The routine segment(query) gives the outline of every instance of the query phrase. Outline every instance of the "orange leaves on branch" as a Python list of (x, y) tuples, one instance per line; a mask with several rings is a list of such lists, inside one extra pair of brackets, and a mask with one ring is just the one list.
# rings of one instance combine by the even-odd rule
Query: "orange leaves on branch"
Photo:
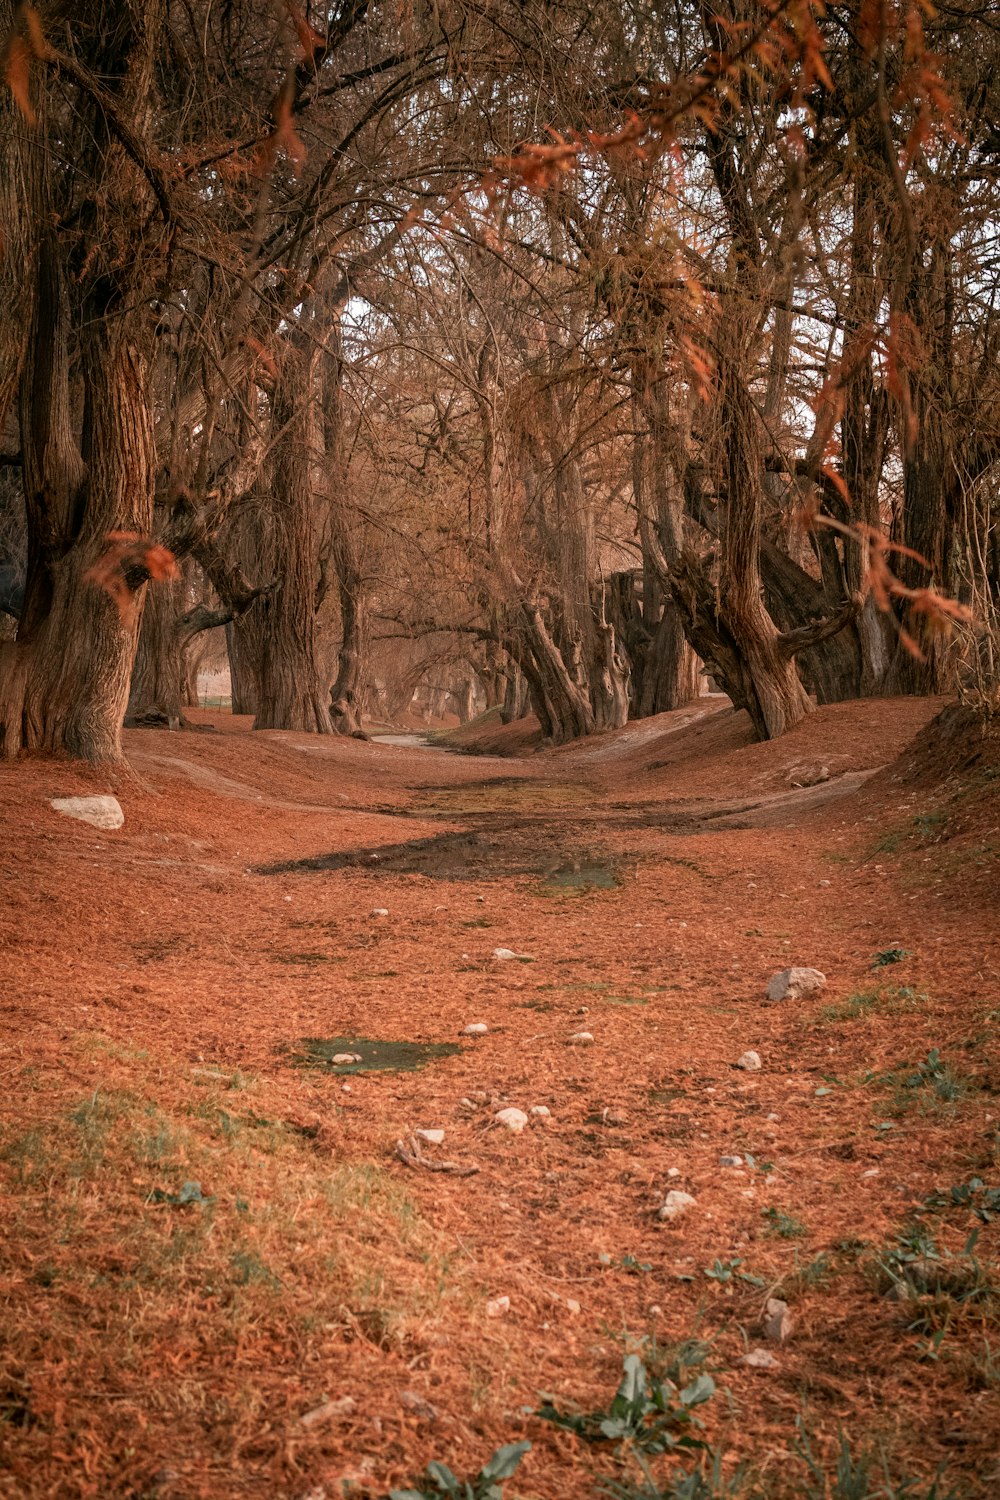
[[(819, 513), (817, 507), (803, 507), (803, 518), (808, 525), (821, 525), (864, 547), (867, 552), (865, 591), (871, 593), (879, 610), (893, 618), (893, 600), (905, 601), (911, 615), (921, 617), (924, 632), (948, 635), (956, 623), (970, 623), (974, 614), (968, 607), (930, 586), (912, 588), (903, 583), (890, 566), (889, 557), (894, 554), (911, 559), (930, 570), (931, 566), (919, 552), (900, 543), (894, 543), (877, 527), (861, 522), (845, 524), (828, 515)], [(900, 642), (911, 655), (923, 662), (924, 657), (917, 640), (902, 624), (897, 624)], [(847, 488), (841, 476), (828, 475), (836, 478), (838, 488), (850, 503)]]
[(294, 128), (293, 111), (296, 95), (296, 82), (294, 73), (289, 71), (272, 103), (271, 111), (275, 124), (274, 131), (262, 147), (261, 156), (263, 164), (268, 167), (272, 164), (278, 148), (283, 148), (297, 176), (306, 160), (306, 148)]
[(554, 144), (546, 145), (528, 143), (513, 155), (495, 157), (492, 164), (496, 175), (526, 188), (535, 195), (541, 195), (564, 174), (572, 170), (583, 147), (582, 142), (564, 139), (558, 132), (549, 129)]
[[(34, 125), (37, 117), (30, 96), (30, 80), (31, 64), (34, 59), (45, 59), (49, 52), (37, 12), (29, 5), (21, 5), (15, 17), (15, 23), (0, 49), (0, 72), (27, 124)], [(24, 34), (19, 33), (18, 24), (23, 24)]]
[(103, 589), (113, 600), (123, 621), (130, 619), (136, 591), (147, 581), (172, 581), (181, 576), (174, 554), (167, 548), (133, 532), (112, 532), (107, 535), (107, 548), (84, 575), (85, 579)]
[(325, 50), (329, 39), (314, 28), (297, 5), (291, 0), (284, 0), (284, 8), (296, 32), (300, 53), (300, 60), (314, 66), (319, 53)]

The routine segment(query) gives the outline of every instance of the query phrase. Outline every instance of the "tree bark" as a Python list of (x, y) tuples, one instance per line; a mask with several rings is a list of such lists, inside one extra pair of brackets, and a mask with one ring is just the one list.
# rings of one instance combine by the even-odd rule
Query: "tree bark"
[(318, 573), (318, 550), (314, 506), (315, 439), (312, 400), (312, 372), (305, 352), (289, 342), (283, 351), (273, 396), (273, 425), (277, 434), (271, 480), (270, 573), (279, 580), (278, 588), (255, 604), (264, 645), (257, 666), (257, 701), (254, 728), (332, 733), (327, 685), (322, 682), (317, 658), (315, 608)]

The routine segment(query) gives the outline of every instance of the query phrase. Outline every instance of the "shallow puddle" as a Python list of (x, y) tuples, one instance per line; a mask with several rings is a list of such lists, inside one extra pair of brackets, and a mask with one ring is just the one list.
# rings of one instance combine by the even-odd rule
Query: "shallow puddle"
[[(342, 1036), (333, 1038), (303, 1038), (289, 1048), (293, 1061), (300, 1066), (315, 1067), (340, 1074), (374, 1071), (404, 1072), (418, 1069), (437, 1059), (458, 1053), (461, 1049), (456, 1043), (423, 1043)], [(337, 1057), (350, 1058), (350, 1061), (334, 1062)]]
[(618, 889), (622, 882), (609, 862), (597, 860), (581, 860), (562, 865), (545, 876), (542, 888), (542, 894), (566, 891), (578, 893), (594, 890)]
[(321, 872), (357, 869), (376, 875), (418, 875), (442, 881), (485, 881), (521, 876), (541, 876), (543, 893), (572, 892), (616, 888), (621, 882), (610, 862), (587, 852), (573, 856), (570, 851), (541, 846), (537, 837), (527, 839), (519, 828), (505, 833), (450, 832), (397, 844), (338, 851), (256, 867), (254, 873), (264, 875)]

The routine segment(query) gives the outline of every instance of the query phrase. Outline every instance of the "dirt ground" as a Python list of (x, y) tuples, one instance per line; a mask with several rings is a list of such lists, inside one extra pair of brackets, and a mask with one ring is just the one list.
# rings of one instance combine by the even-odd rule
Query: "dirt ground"
[[(527, 1437), (533, 1446), (505, 1493), (531, 1500), (589, 1496), (598, 1478), (636, 1475), (624, 1450), (584, 1440), (534, 1415), (544, 1392), (562, 1410), (606, 1409), (629, 1351), (669, 1372), (679, 1343), (719, 1389), (699, 1412), (722, 1469), (714, 1496), (745, 1461), (748, 1496), (864, 1495), (833, 1488), (841, 1441), (903, 1494), (923, 1497), (940, 1464), (956, 1496), (1000, 1494), (1000, 758), (972, 736), (925, 729), (941, 702), (897, 700), (825, 707), (776, 744), (752, 744), (744, 717), (709, 699), (590, 743), (506, 757), (248, 731), (247, 721), (201, 713), (205, 733), (129, 732), (129, 776), (38, 760), (0, 768), (0, 1497), (326, 1500), (414, 1483), (431, 1458), (470, 1474), (500, 1445)], [(309, 1063), (310, 1038), (455, 1045), (414, 1071)], [(101, 791), (119, 796), (126, 825), (103, 833), (52, 811), (49, 798)], [(829, 977), (822, 995), (772, 1004), (764, 997), (769, 976), (789, 965), (815, 966)], [(456, 1171), (405, 1163), (395, 1145), (422, 1127), (446, 1132), (421, 1154)], [(789, 1305), (791, 1336), (770, 1342), (761, 1329), (769, 1297)], [(493, 1119), (506, 1106), (548, 1109), (515, 1134)], [(671, 1189), (695, 1199), (675, 1220), (657, 1216)], [(654, 1460), (664, 1487), (691, 1459)], [(733, 1066), (749, 1048), (761, 1055), (759, 1073)], [(742, 1363), (757, 1348), (772, 1355), (769, 1368)]]

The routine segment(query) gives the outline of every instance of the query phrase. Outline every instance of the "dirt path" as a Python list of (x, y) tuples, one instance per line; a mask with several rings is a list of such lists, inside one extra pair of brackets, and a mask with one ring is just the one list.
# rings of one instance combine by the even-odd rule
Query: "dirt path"
[[(840, 1426), (858, 1451), (883, 1450), (893, 1476), (932, 1474), (939, 1462), (970, 1497), (1000, 1490), (1000, 1308), (995, 1217), (973, 1211), (999, 1182), (995, 829), (941, 843), (952, 802), (906, 779), (895, 758), (937, 705), (904, 701), (823, 709), (778, 745), (750, 745), (740, 718), (718, 703), (601, 741), (507, 762), (402, 746), (235, 733), (131, 736), (135, 778), (116, 782), (127, 824), (111, 835), (59, 818), (45, 799), (110, 787), (99, 774), (41, 762), (0, 771), (3, 990), (0, 1275), (0, 1496), (325, 1497), (384, 1493), (439, 1457), (463, 1474), (521, 1436), (535, 1445), (506, 1492), (540, 1500), (589, 1494), (594, 1475), (622, 1473), (616, 1457), (532, 1416), (541, 1392), (588, 1411), (608, 1402), (630, 1349), (655, 1367), (665, 1348), (696, 1336), (721, 1392), (703, 1410), (707, 1434), (731, 1466), (750, 1459), (759, 1497), (809, 1495), (797, 1420), (829, 1472)], [(905, 1277), (898, 1238), (916, 1225), (951, 1279), (917, 1287), (913, 1308), (884, 1294)], [(763, 998), (769, 975), (791, 963), (816, 966), (830, 977), (822, 997), (774, 1005)], [(380, 1044), (449, 1044), (417, 1071), (369, 1071), (364, 1037)], [(475, 1175), (404, 1165), (395, 1144), (416, 1129), (444, 1129), (444, 1144), (421, 1149)], [(795, 1320), (787, 1343), (768, 1343), (760, 1328), (767, 1298), (781, 1295)], [(317, 1038), (348, 1054), (359, 1044), (366, 1064), (301, 1066)], [(920, 1211), (926, 1198), (979, 1177), (973, 1203)], [(516, 1135), (493, 1122), (503, 1107), (546, 1109)], [(673, 1223), (657, 1217), (670, 1189), (695, 1199)], [(773, 1369), (740, 1363), (757, 1346), (774, 1356)], [(759, 1073), (733, 1066), (749, 1048), (763, 1059)], [(975, 1273), (961, 1252), (976, 1226)]]

